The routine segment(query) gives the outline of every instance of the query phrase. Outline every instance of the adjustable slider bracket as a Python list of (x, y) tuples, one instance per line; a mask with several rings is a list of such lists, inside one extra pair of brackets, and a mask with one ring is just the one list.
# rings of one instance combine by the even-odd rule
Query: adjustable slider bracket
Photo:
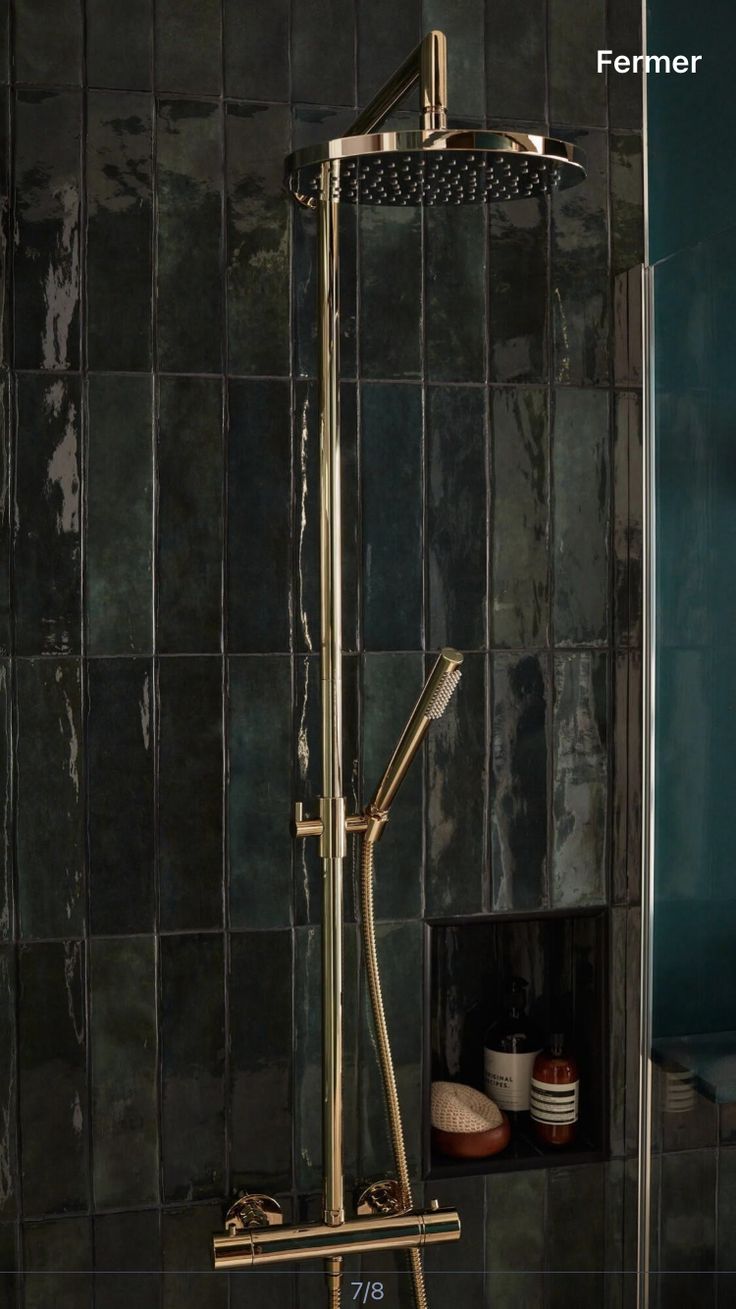
[[(320, 856), (325, 857), (338, 857), (345, 855), (345, 838), (349, 835), (381, 831), (389, 816), (368, 810), (363, 814), (346, 815), (344, 798), (319, 798), (320, 816), (306, 819), (302, 802), (295, 803), (293, 821), (291, 825), (292, 834), (297, 840), (316, 836), (320, 841)], [(372, 839), (378, 839), (375, 834)]]

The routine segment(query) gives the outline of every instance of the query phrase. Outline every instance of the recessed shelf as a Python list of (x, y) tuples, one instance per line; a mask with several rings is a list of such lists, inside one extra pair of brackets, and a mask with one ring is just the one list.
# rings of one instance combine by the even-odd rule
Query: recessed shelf
[[(581, 1164), (608, 1157), (608, 980), (607, 957), (608, 913), (605, 908), (434, 920), (427, 924), (427, 1012), (424, 1105), (424, 1176), (433, 1179)], [(521, 975), (529, 981), (529, 1013), (536, 1026), (547, 1036), (556, 1013), (563, 1009), (568, 1015), (569, 1035), (580, 1069), (580, 1119), (575, 1142), (569, 1147), (543, 1147), (535, 1141), (527, 1115), (512, 1125), (512, 1141), (502, 1153), (485, 1159), (458, 1161), (432, 1149), (430, 1114), (431, 1080), (459, 1081), (483, 1089), (483, 1039), (486, 1028), (502, 1007), (506, 984), (513, 975)]]

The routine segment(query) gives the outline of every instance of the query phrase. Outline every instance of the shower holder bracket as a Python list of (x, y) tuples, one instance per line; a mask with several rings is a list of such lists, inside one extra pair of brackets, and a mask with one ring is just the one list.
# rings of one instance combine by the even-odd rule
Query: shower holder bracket
[[(303, 802), (296, 802), (294, 806), (294, 814), (291, 826), (292, 835), (298, 840), (316, 836), (323, 844), (328, 823), (324, 821), (323, 814), (329, 814), (331, 806), (335, 804), (322, 797), (319, 801), (320, 816), (315, 818), (305, 818)], [(344, 801), (340, 800), (341, 812), (334, 816), (334, 821), (338, 826), (344, 824), (344, 832), (348, 835), (364, 834), (372, 824), (384, 825), (389, 815), (374, 813), (370, 808), (361, 814), (344, 816)], [(320, 853), (325, 853), (321, 845)]]
[(242, 1232), (252, 1229), (283, 1225), (284, 1215), (278, 1202), (272, 1197), (264, 1193), (242, 1193), (228, 1210), (225, 1221), (225, 1227), (229, 1236), (236, 1236)]
[(375, 1181), (362, 1190), (357, 1199), (356, 1210), (358, 1216), (395, 1215), (406, 1213), (410, 1211), (411, 1206), (406, 1204), (398, 1181), (394, 1179), (384, 1179)]

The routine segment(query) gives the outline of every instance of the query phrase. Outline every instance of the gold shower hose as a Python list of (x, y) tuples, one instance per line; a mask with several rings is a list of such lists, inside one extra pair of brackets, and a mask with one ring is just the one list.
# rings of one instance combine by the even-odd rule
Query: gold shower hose
[[(364, 839), (361, 844), (361, 925), (364, 960), (367, 974), (371, 1005), (396, 1170), (405, 1205), (412, 1208), (412, 1197), (405, 1143), (394, 1069), (385, 1015), (377, 956), (374, 907), (374, 842)], [(408, 1251), (416, 1309), (428, 1309), (428, 1304), (420, 1251), (415, 1248)], [(339, 1298), (333, 1296), (330, 1309), (339, 1309)]]

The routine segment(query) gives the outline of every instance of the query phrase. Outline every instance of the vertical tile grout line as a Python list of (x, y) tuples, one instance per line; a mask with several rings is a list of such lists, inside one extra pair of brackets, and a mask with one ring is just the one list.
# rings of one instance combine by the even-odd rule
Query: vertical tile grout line
[[(608, 517), (606, 543), (608, 549), (606, 636), (607, 640), (606, 705), (607, 740), (606, 747), (607, 765), (605, 847), (605, 893), (610, 934), (610, 909), (615, 899), (614, 876), (614, 838), (616, 705), (615, 612), (616, 595), (615, 584), (615, 510), (616, 504), (615, 459), (616, 410), (615, 341), (616, 332), (613, 257), (613, 195), (611, 160), (612, 138), (610, 110), (610, 83), (606, 73), (605, 90), (605, 126), (606, 206), (608, 314), (608, 437), (607, 444), (608, 466)], [(611, 2), (605, 0), (604, 10), (606, 41), (610, 40), (611, 18)], [(610, 1068), (610, 1004), (613, 989), (609, 979), (609, 1018), (608, 1063)]]
[[(289, 514), (292, 533), (291, 570), (288, 585), (290, 664), (290, 733), (291, 751), (289, 769), (292, 804), (297, 798), (299, 774), (295, 736), (298, 676), (297, 630), (296, 597), (300, 598), (299, 611), (301, 615), (301, 575), (295, 546), (300, 537), (296, 529), (297, 498), (296, 447), (296, 334), (294, 321), (296, 300), (294, 272), (295, 237), (296, 227), (294, 205), (290, 200), (288, 208), (287, 230), (288, 250), (288, 289), (289, 441)], [(296, 1019), (298, 941), (296, 905), (296, 886), (299, 852), (293, 840), (291, 850), (291, 888), (290, 961), (291, 971), (289, 996), (290, 1012), (289, 1081), (290, 1113), (290, 1147), (291, 1167), (290, 1178), (291, 1220), (299, 1221), (299, 1203), (296, 1166), (298, 1141), (297, 1118)], [(294, 148), (293, 59), (293, 2), (288, 5), (287, 60), (289, 133), (289, 150)], [(295, 1302), (297, 1273), (293, 1271), (290, 1279), (291, 1301)], [(303, 660), (307, 668), (307, 655)]]
[(157, 61), (157, 0), (151, 0), (150, 100), (151, 104), (151, 191), (152, 195), (150, 324), (151, 372), (150, 402), (151, 406), (151, 450), (152, 472), (151, 525), (151, 719), (153, 760), (153, 868), (154, 1004), (156, 1050), (156, 1096), (158, 1171), (158, 1206), (157, 1211), (160, 1273), (159, 1288), (161, 1302), (165, 1293), (164, 1240), (162, 1208), (165, 1198), (164, 1176), (163, 1053), (163, 970), (160, 912), (160, 666), (158, 650), (159, 473), (158, 450), (159, 391), (158, 362), (158, 242), (159, 220), (158, 175), (158, 104), (156, 67)]
[[(553, 447), (554, 402), (553, 381), (555, 365), (555, 318), (553, 296), (553, 246), (554, 194), (544, 197), (546, 257), (546, 309), (545, 320), (546, 342), (546, 459), (547, 483), (546, 511), (547, 523), (547, 618), (546, 651), (547, 692), (545, 709), (546, 753), (546, 845), (545, 874), (540, 907), (546, 910), (553, 905), (555, 729), (554, 584), (554, 502)], [(550, 0), (545, 0), (545, 119), (548, 131), (551, 131), (551, 93), (552, 71), (551, 59)]]
[[(494, 876), (492, 831), (493, 773), (493, 700), (495, 681), (495, 663), (492, 646), (494, 634), (493, 609), (493, 554), (495, 518), (494, 453), (494, 431), (491, 382), (492, 372), (492, 266), (493, 254), (491, 205), (483, 204), (483, 248), (485, 256), (484, 289), (483, 297), (484, 395), (485, 554), (485, 606), (483, 643), (485, 648), (485, 756), (488, 762), (483, 823), (484, 856), (481, 889), (481, 912), (490, 914), (494, 902), (493, 885)], [(484, 38), (483, 45), (483, 79), (484, 127), (488, 122), (488, 5), (484, 3), (482, 17)], [(485, 1256), (486, 1242), (484, 1237), (483, 1247)]]
[(20, 1000), (21, 986), (20, 963), (21, 954), (20, 891), (18, 861), (17, 818), (17, 756), (18, 722), (15, 584), (15, 537), (13, 526), (15, 519), (17, 443), (17, 380), (15, 374), (15, 292), (14, 239), (16, 204), (15, 170), (16, 162), (15, 0), (8, 0), (8, 163), (9, 197), (6, 253), (7, 303), (8, 412), (9, 576), (9, 705), (8, 728), (10, 741), (9, 758), (9, 855), (11, 866), (11, 918), (10, 925), (14, 984), (13, 1011), (15, 1045), (14, 1056), (15, 1099), (13, 1120), (16, 1136), (15, 1166), (17, 1194), (15, 1230), (17, 1268), (16, 1295), (18, 1309), (23, 1309), (25, 1299), (23, 1205), (21, 1178), (22, 1136), (20, 1078)]
[[(232, 973), (231, 960), (230, 909), (229, 782), (229, 690), (230, 684), (228, 651), (229, 643), (228, 606), (229, 584), (229, 377), (230, 369), (229, 348), (228, 259), (228, 174), (225, 34), (226, 8), (223, 0), (219, 6), (220, 23), (221, 129), (222, 164), (221, 231), (220, 263), (222, 283), (221, 404), (222, 500), (221, 615), (222, 837), (221, 845), (222, 871), (223, 983), (224, 1061), (223, 1065), (224, 1159), (223, 1188), (227, 1205), (232, 1197), (231, 1155), (232, 1149), (232, 1109), (231, 1086), (232, 1050), (230, 988)], [(225, 1280), (225, 1296), (228, 1306), (231, 1298), (231, 1280), (229, 1274)]]
[(86, 1048), (86, 1093), (87, 1099), (85, 1128), (87, 1151), (88, 1230), (91, 1260), (91, 1305), (96, 1302), (95, 1265), (93, 1097), (94, 1093), (92, 1070), (92, 946), (89, 802), (89, 692), (86, 662), (89, 638), (87, 619), (86, 594), (87, 473), (89, 426), (87, 330), (88, 326), (87, 303), (87, 141), (88, 135), (87, 70), (87, 20), (85, 0), (78, 0), (81, 42), (79, 239), (79, 355), (80, 373), (79, 396), (79, 515), (80, 549), (79, 579), (80, 585), (80, 658), (79, 662), (81, 747), (82, 751), (82, 815), (84, 836), (81, 855), (85, 905), (83, 953)]

